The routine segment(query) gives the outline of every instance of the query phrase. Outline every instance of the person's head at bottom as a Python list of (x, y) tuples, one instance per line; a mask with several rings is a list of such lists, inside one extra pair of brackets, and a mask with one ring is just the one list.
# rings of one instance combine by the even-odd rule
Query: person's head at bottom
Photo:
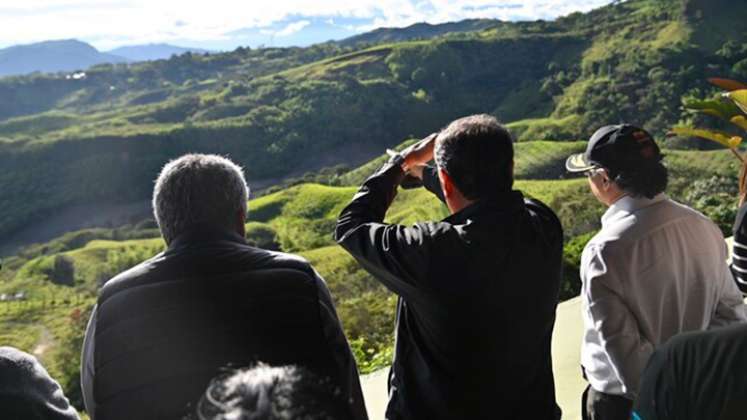
[(27, 353), (11, 347), (0, 347), (0, 418), (10, 420), (16, 419), (23, 420), (79, 420), (76, 410), (69, 403), (57, 381), (53, 379), (35, 357)]
[(316, 420), (339, 420), (347, 417), (347, 406), (340, 390), (328, 378), (321, 378), (306, 368), (294, 366), (271, 367), (264, 364), (260, 364), (253, 368), (240, 370), (220, 376), (213, 380), (197, 405), (196, 412), (198, 420), (289, 420), (293, 419)]

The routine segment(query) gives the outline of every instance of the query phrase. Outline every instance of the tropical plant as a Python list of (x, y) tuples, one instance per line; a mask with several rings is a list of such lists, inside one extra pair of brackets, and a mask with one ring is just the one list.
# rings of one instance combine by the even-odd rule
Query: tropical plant
[[(716, 117), (744, 130), (747, 131), (747, 84), (728, 79), (718, 78), (711, 78), (707, 80), (713, 85), (725, 91), (710, 99), (687, 99), (684, 104), (685, 108), (700, 113)], [(738, 148), (744, 138), (728, 131), (684, 126), (673, 127), (670, 134), (685, 137), (697, 137), (715, 142), (729, 149), (743, 163), (745, 158), (739, 153)]]

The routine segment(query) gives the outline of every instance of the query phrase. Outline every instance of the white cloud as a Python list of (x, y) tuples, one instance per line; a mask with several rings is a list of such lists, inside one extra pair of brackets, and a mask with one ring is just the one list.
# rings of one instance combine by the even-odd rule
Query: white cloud
[(285, 36), (289, 36), (300, 31), (312, 23), (308, 20), (303, 20), (291, 23), (281, 30), (274, 34), (281, 37)]
[(229, 39), (228, 33), (246, 28), (266, 29), (274, 25), (287, 25), (273, 34), (277, 36), (289, 36), (302, 30), (310, 24), (309, 19), (317, 17), (339, 21), (345, 18), (367, 19), (372, 23), (358, 28), (360, 30), (383, 26), (403, 26), (418, 22), (440, 23), (468, 18), (497, 18), (506, 20), (552, 18), (575, 11), (586, 11), (605, 4), (611, 0), (333, 0), (279, 0), (273, 1), (241, 0), (70, 0), (3, 0), (0, 7), (0, 46), (51, 39), (77, 38), (88, 40), (101, 49), (111, 48), (124, 44), (178, 40), (214, 41)]

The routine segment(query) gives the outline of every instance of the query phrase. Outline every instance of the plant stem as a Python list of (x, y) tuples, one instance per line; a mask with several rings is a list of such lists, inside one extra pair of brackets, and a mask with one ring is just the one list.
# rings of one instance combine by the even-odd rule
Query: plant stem
[(743, 163), (744, 163), (744, 158), (737, 152), (735, 148), (730, 148), (731, 152)]

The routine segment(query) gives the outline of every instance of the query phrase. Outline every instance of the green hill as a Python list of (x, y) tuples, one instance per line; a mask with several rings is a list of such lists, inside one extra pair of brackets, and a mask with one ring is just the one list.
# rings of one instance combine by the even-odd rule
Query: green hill
[(742, 8), (734, 8), (725, 0), (632, 0), (609, 5), (585, 14), (578, 13), (553, 21), (457, 25), (459, 31), (439, 30), (429, 34), (412, 27), (401, 36), (372, 38), (374, 45), (346, 46), (330, 43), (304, 48), (238, 49), (234, 52), (207, 55), (186, 54), (170, 59), (132, 65), (98, 65), (85, 71), (85, 78), (68, 79), (65, 74), (44, 74), (0, 79), (0, 188), (0, 237), (8, 237), (33, 221), (46, 218), (60, 209), (95, 203), (125, 204), (147, 199), (153, 178), (165, 161), (188, 151), (228, 154), (246, 168), (249, 178), (262, 185), (342, 163), (354, 167), (409, 136), (421, 136), (438, 129), (456, 117), (479, 112), (489, 112), (507, 122), (521, 140), (551, 139), (558, 140), (583, 139), (598, 125), (625, 120), (643, 124), (657, 136), (683, 116), (679, 106), (682, 96), (706, 89), (705, 76), (715, 75), (747, 78), (747, 50), (744, 37), (747, 20)]

